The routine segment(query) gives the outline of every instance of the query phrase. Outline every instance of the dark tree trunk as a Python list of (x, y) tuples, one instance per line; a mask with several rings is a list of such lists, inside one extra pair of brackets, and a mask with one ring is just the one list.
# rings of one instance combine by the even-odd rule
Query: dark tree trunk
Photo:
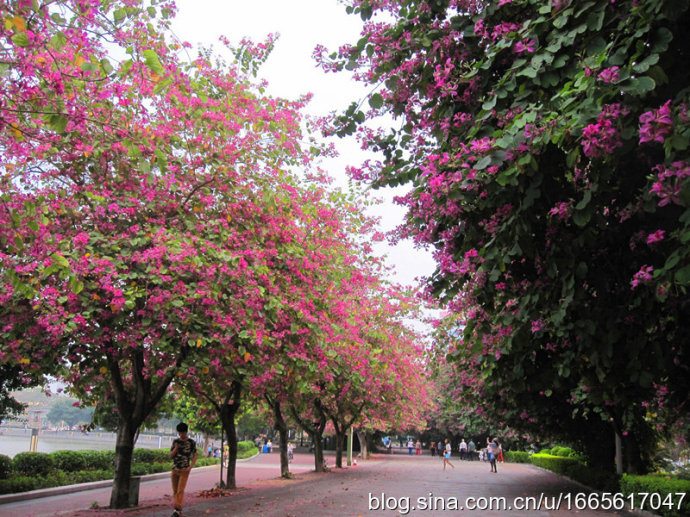
[(288, 442), (288, 430), (287, 425), (281, 411), (280, 402), (276, 400), (269, 400), (269, 404), (271, 405), (274, 415), (274, 428), (278, 431), (280, 444), (280, 453), (281, 477), (287, 478), (291, 478), (292, 476), (289, 470), (289, 464), (287, 448)]
[(116, 438), (115, 473), (113, 481), (113, 488), (111, 494), (110, 507), (116, 509), (128, 508), (129, 504), (129, 490), (131, 470), (134, 446), (134, 441), (136, 434), (136, 426), (132, 423), (131, 419), (125, 420), (121, 417), (118, 427)]
[(324, 462), (323, 445), (323, 432), (310, 433), (307, 431), (311, 438), (314, 446), (314, 452), (315, 468), (316, 472), (325, 472)]
[(293, 405), (290, 409), (294, 419), (311, 438), (314, 448), (315, 472), (323, 472), (327, 469), (324, 468), (323, 441), (323, 433), (325, 429), (327, 421), (326, 415), (320, 402), (317, 399), (314, 404), (318, 417), (318, 421), (311, 422), (301, 417)]
[(641, 450), (636, 436), (634, 432), (631, 432), (622, 436), (624, 454), (625, 456), (625, 471), (629, 474), (643, 474), (646, 472), (645, 463), (642, 457)]
[(342, 468), (342, 459), (347, 437), (347, 433), (341, 429), (336, 429), (336, 459), (335, 464), (336, 468)]
[(169, 369), (167, 374), (160, 378), (155, 379), (143, 375), (146, 367), (143, 350), (136, 350), (129, 359), (134, 383), (130, 386), (124, 384), (119, 360), (111, 355), (107, 355), (108, 367), (111, 375), (113, 391), (119, 415), (116, 442), (115, 470), (110, 503), (110, 507), (114, 509), (125, 508), (129, 506), (129, 495), (131, 468), (134, 445), (140, 427), (155, 408), (166, 393), (176, 370), (187, 356), (188, 347), (181, 347), (175, 366)]
[(365, 460), (370, 458), (370, 454), (369, 452), (367, 439), (366, 432), (360, 431), (356, 432), (359, 441), (360, 447), (360, 451), (361, 459)]
[(236, 466), (238, 450), (238, 444), (235, 421), (236, 415), (240, 408), (241, 398), (241, 388), (242, 386), (240, 381), (234, 381), (231, 385), (231, 390), (220, 410), (220, 416), (223, 428), (226, 435), (228, 446), (228, 462), (226, 474), (225, 488), (233, 489), (236, 488)]

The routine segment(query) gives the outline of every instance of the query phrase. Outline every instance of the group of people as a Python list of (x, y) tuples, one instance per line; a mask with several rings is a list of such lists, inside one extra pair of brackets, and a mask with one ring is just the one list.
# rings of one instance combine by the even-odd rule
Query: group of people
[(417, 455), (421, 455), (422, 453), (422, 444), (419, 439), (415, 442), (410, 438), (407, 443), (407, 446), (409, 451), (409, 455), (412, 455), (416, 453)]
[[(487, 437), (487, 447), (477, 450), (476, 445), (471, 439), (468, 443), (463, 437), (458, 447), (458, 450), (461, 460), (466, 460), (473, 461), (476, 457), (481, 461), (489, 461), (492, 473), (497, 472), (496, 463), (504, 461), (502, 447), (497, 438), (492, 439)], [(447, 465), (455, 469), (454, 465), (450, 461), (452, 451), (452, 447), (448, 439), (443, 442), (432, 442), (430, 447), (431, 455), (435, 456), (438, 452), (438, 456), (443, 458), (443, 467), (445, 471)]]

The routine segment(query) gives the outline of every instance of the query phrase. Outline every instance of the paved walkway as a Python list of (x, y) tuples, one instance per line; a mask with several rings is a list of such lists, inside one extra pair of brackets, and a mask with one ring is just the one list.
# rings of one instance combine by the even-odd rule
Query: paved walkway
[[(498, 474), (491, 474), (487, 463), (454, 461), (455, 469), (443, 470), (441, 460), (431, 456), (379, 455), (358, 465), (324, 474), (312, 473), (313, 464), (309, 455), (297, 455), (292, 470), (298, 474), (294, 480), (277, 479), (278, 454), (270, 454), (238, 465), (238, 478), (241, 488), (225, 497), (203, 498), (198, 495), (198, 490), (211, 488), (217, 477), (216, 469), (214, 479), (191, 476), (184, 512), (185, 517), (218, 516), (245, 516), (286, 517), (407, 515), (429, 517), (433, 516), (570, 517), (593, 517), (631, 515), (628, 511), (613, 512), (567, 509), (567, 497), (574, 503), (576, 495), (584, 490), (581, 486), (530, 465), (514, 464), (498, 464)], [(85, 510), (62, 514), (81, 517), (124, 515), (128, 516), (169, 517), (171, 513), (169, 481), (163, 479), (155, 488), (141, 487), (140, 508), (125, 511)], [(533, 497), (535, 503), (540, 499), (551, 507), (560, 496), (562, 500), (561, 510), (539, 509), (522, 510), (510, 507), (525, 503), (524, 497)], [(33, 512), (29, 505), (22, 508), (0, 507), (0, 515), (15, 517), (48, 515), (39, 511)], [(52, 515), (58, 514), (57, 510), (68, 510), (52, 497)], [(468, 503), (478, 505), (476, 511), (464, 508)], [(487, 504), (498, 505), (497, 509), (486, 509)]]

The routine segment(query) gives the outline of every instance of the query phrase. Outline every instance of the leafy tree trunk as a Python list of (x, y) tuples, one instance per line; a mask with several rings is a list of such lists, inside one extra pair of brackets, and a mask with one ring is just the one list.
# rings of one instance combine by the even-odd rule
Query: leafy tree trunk
[(238, 447), (235, 419), (240, 408), (242, 385), (240, 381), (232, 381), (231, 388), (224, 403), (220, 409), (220, 416), (223, 429), (226, 435), (228, 446), (228, 462), (226, 474), (225, 488), (233, 489), (236, 488), (236, 466)]
[(136, 427), (130, 418), (126, 418), (123, 414), (120, 419), (117, 431), (116, 440), (115, 470), (113, 482), (113, 488), (111, 494), (110, 507), (118, 509), (129, 507), (129, 490), (130, 478), (135, 438), (136, 434)]
[(292, 476), (289, 470), (289, 463), (287, 450), (288, 434), (288, 428), (282, 413), (279, 401), (266, 396), (267, 402), (273, 411), (274, 417), (274, 428), (278, 431), (280, 444), (281, 477), (286, 478), (291, 478)]
[(622, 436), (624, 454), (625, 456), (625, 472), (629, 474), (644, 474), (646, 470), (645, 467), (645, 463), (642, 457), (640, 446), (635, 432), (631, 432)]
[(345, 430), (336, 428), (336, 457), (335, 464), (336, 468), (342, 468), (342, 459), (347, 437), (347, 433)]
[(365, 460), (370, 458), (370, 453), (368, 447), (367, 436), (367, 432), (357, 430), (356, 433), (359, 441), (361, 458)]
[(320, 402), (317, 399), (314, 403), (318, 419), (314, 421), (310, 421), (301, 417), (293, 405), (290, 409), (293, 416), (298, 423), (311, 438), (314, 448), (315, 472), (323, 472), (327, 469), (324, 468), (323, 441), (323, 433), (325, 429), (327, 421), (326, 415)]
[(129, 490), (132, 459), (135, 441), (140, 427), (164, 396), (173, 378), (175, 372), (188, 353), (188, 347), (182, 347), (174, 367), (164, 376), (154, 385), (154, 378), (143, 375), (146, 367), (142, 350), (134, 351), (130, 359), (130, 363), (132, 374), (132, 384), (125, 385), (122, 375), (122, 371), (118, 359), (111, 355), (107, 356), (108, 366), (112, 379), (113, 391), (118, 411), (118, 425), (116, 441), (115, 471), (110, 503), (110, 507), (114, 509), (125, 508), (129, 506)]

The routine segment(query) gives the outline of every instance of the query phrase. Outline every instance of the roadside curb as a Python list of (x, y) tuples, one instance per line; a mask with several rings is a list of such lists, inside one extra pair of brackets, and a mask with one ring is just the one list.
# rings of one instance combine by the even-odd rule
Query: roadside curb
[[(0, 495), (0, 506), (4, 504), (41, 498), (68, 494), (102, 488), (106, 488), (112, 486), (113, 480), (103, 480), (101, 481), (47, 488), (31, 491), (12, 494)], [(159, 473), (140, 476), (131, 476), (140, 478), (142, 482), (160, 479), (169, 478), (170, 472)], [(218, 467), (218, 465), (210, 465), (212, 466), (200, 467), (193, 469), (195, 471), (210, 470)]]

